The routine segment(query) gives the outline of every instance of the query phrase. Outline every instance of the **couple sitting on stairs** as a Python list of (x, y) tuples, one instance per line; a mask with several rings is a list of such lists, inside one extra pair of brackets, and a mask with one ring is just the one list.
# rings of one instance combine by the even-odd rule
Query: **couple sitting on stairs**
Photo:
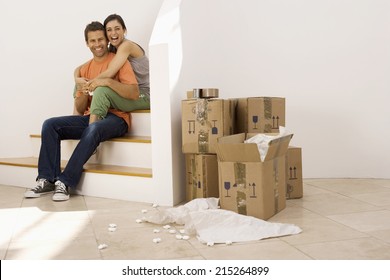
[[(74, 115), (49, 118), (42, 124), (42, 132), (41, 145), (38, 163), (37, 185), (23, 194), (27, 198), (34, 198), (53, 193), (52, 201), (64, 201), (69, 199), (69, 188), (75, 188), (79, 182), (82, 174), (84, 165), (95, 151), (101, 142), (117, 137), (123, 136), (130, 128), (131, 123), (129, 112), (136, 110), (150, 108), (149, 73), (149, 63), (144, 51), (139, 45), (125, 38), (126, 28), (123, 20), (119, 15), (113, 14), (105, 20), (104, 25), (99, 22), (93, 22), (87, 25), (84, 32), (85, 39), (87, 46), (93, 54), (93, 58), (75, 70), (76, 88), (74, 94)], [(61, 173), (61, 140), (79, 139), (79, 143), (74, 150), (65, 168)]]

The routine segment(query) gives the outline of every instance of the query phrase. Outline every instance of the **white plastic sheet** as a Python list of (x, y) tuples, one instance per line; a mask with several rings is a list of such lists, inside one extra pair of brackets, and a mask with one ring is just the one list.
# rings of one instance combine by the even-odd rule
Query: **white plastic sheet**
[(254, 241), (266, 238), (297, 234), (303, 231), (298, 227), (291, 224), (274, 223), (265, 221), (254, 217), (242, 215), (226, 210), (218, 209), (218, 198), (205, 198), (203, 199), (195, 199), (182, 206), (171, 208), (165, 210), (157, 211), (145, 218), (145, 221), (157, 224), (175, 223), (181, 225), (185, 225), (186, 231), (190, 234), (195, 234), (200, 242), (207, 244), (221, 243), (230, 244), (234, 242)]
[(244, 143), (256, 143), (260, 154), (261, 161), (263, 162), (266, 156), (268, 151), (269, 143), (271, 140), (279, 138), (284, 136), (287, 135), (287, 131), (286, 131), (285, 127), (279, 126), (279, 133), (280, 134), (276, 135), (256, 134), (256, 135), (244, 141)]

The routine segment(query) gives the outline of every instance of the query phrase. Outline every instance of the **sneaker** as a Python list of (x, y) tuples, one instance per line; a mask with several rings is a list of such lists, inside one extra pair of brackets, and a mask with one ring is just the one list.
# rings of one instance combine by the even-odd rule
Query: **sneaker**
[(54, 189), (55, 189), (55, 185), (46, 179), (41, 178), (37, 180), (37, 186), (25, 192), (24, 195), (25, 198), (36, 198), (46, 194), (53, 193)]
[(68, 191), (68, 187), (62, 182), (58, 180), (58, 181), (55, 182), (55, 189), (52, 198), (53, 201), (64, 201), (68, 200), (70, 196)]

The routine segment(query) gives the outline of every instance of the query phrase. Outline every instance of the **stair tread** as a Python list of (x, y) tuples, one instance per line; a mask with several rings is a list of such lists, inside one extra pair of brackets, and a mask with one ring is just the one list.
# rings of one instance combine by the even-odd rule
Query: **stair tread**
[[(106, 141), (121, 142), (126, 142), (143, 143), (151, 143), (151, 137), (149, 136), (139, 136), (127, 135), (123, 135), (125, 136), (110, 139)], [(41, 138), (41, 135), (39, 134), (31, 134), (30, 137), (33, 138)]]
[[(98, 164), (86, 163), (84, 166), (84, 172), (96, 173), (107, 174), (119, 175), (132, 176), (145, 177), (152, 178), (152, 170), (149, 168), (134, 167), (114, 165)], [(14, 166), (25, 167), (38, 168), (38, 158), (34, 157), (22, 157), (20, 158), (0, 158), (0, 165), (7, 165)], [(62, 159), (61, 165), (62, 170), (66, 165), (68, 161)]]

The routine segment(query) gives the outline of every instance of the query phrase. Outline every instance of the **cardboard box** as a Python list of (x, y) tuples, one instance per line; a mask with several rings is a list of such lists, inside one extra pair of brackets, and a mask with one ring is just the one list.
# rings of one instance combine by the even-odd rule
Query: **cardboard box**
[(268, 219), (286, 207), (286, 181), (285, 164), (287, 148), (293, 135), (287, 135), (283, 137), (270, 141), (268, 148), (268, 152), (263, 162), (261, 161), (259, 151), (256, 144), (243, 143), (245, 139), (249, 138), (254, 135), (242, 133), (220, 138), (216, 147), (218, 159), (219, 184), (220, 202), (222, 209), (230, 210), (240, 214), (252, 216), (266, 220)]
[(182, 152), (185, 153), (199, 154), (208, 153), (215, 154), (215, 146), (218, 137), (233, 134), (234, 109), (235, 110), (234, 104), (230, 100), (218, 99), (208, 99), (201, 98), (197, 99), (182, 100)]
[(238, 98), (236, 112), (236, 124), (235, 133), (275, 133), (279, 132), (279, 126), (286, 126), (285, 115), (285, 98), (275, 97), (250, 97), (246, 98)]
[(218, 169), (217, 156), (214, 154), (185, 154), (186, 164), (186, 200), (188, 201), (192, 200), (196, 198), (219, 197), (218, 176)]
[(301, 198), (303, 195), (303, 188), (302, 155), (302, 148), (298, 147), (289, 146), (287, 151), (286, 158), (286, 198), (288, 199)]

